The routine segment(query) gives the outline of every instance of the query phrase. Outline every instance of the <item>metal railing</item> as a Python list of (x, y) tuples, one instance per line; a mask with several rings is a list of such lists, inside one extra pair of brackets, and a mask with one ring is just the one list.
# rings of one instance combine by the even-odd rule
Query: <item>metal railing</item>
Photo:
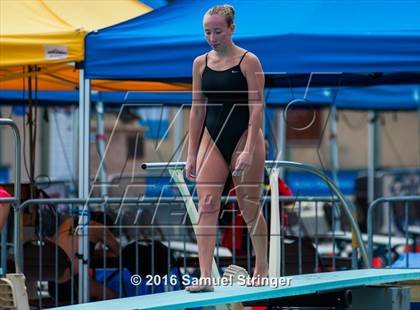
[[(409, 268), (409, 260), (408, 249), (409, 245), (413, 245), (410, 240), (408, 208), (416, 203), (420, 208), (420, 196), (391, 196), (389, 197), (385, 197), (379, 198), (372, 202), (368, 208), (367, 221), (368, 243), (368, 253), (370, 261), (372, 262), (374, 253), (374, 243), (375, 243), (373, 231), (373, 212), (379, 207), (385, 208), (385, 203), (388, 203), (388, 219), (389, 217), (387, 236), (384, 237), (388, 240), (380, 243), (386, 244), (387, 252), (387, 266), (391, 266), (391, 251), (397, 246), (402, 245), (405, 247), (406, 259), (406, 267)], [(392, 237), (392, 218), (391, 207), (396, 203), (401, 203), (404, 208), (404, 239), (402, 242), (399, 237), (396, 241), (396, 237)]]
[[(302, 170), (320, 177), (330, 188), (340, 201), (345, 214), (350, 222), (354, 236), (355, 242), (352, 243), (353, 251), (353, 256), (357, 257), (357, 249), (360, 249), (360, 251), (364, 267), (369, 269), (370, 263), (368, 258), (367, 251), (364, 245), (361, 234), (356, 221), (353, 215), (353, 209), (352, 204), (348, 201), (334, 183), (320, 170), (312, 166), (300, 163), (287, 161), (265, 161), (265, 168), (270, 169), (270, 177), (271, 187), (275, 190), (278, 188), (277, 183), (280, 167), (297, 170)], [(175, 181), (185, 202), (188, 213), (192, 222), (197, 222), (197, 212), (188, 189), (185, 183), (183, 174), (184, 162), (173, 162), (171, 163), (143, 163), (142, 168), (146, 170), (168, 170)], [(278, 230), (279, 224), (277, 216), (272, 216), (272, 223), (270, 235), (270, 259), (275, 265), (270, 265), (270, 276), (280, 276), (280, 264), (279, 260), (272, 259), (279, 253), (281, 241), (279, 237)], [(278, 214), (278, 192), (277, 197), (272, 199), (272, 214)], [(214, 261), (212, 270), (218, 270)]]
[[(13, 207), (14, 213), (14, 226), (19, 228), (20, 224), (19, 213), (17, 208), (20, 203), (21, 197), (21, 190), (20, 186), (21, 182), (21, 140), (18, 128), (16, 124), (13, 120), (9, 119), (0, 119), (0, 126), (9, 126), (12, 130), (14, 135), (15, 143), (15, 151), (14, 164), (15, 168), (14, 181), (14, 194), (12, 198), (0, 198), (0, 203), (9, 203)], [(2, 233), (1, 248), (1, 262), (4, 273), (7, 269), (6, 261), (7, 255), (6, 237), (5, 239)], [(18, 260), (22, 255), (16, 255), (16, 253), (21, 253), (15, 251), (16, 256), (15, 260), (15, 264), (16, 272), (20, 271), (19, 267), (22, 263)], [(15, 234), (14, 239), (14, 243), (17, 244), (19, 243), (19, 236)]]
[[(194, 203), (198, 199), (190, 195), (184, 180), (182, 170), (185, 163), (158, 163), (144, 164), (143, 168), (148, 170), (159, 169), (167, 169), (181, 192), (181, 197), (166, 197), (158, 198), (136, 197), (114, 198), (66, 199), (34, 199), (26, 201), (20, 205), (20, 151), (21, 145), (19, 133), (16, 125), (12, 120), (0, 119), (0, 125), (6, 125), (11, 126), (14, 133), (16, 142), (15, 161), (15, 190), (13, 198), (4, 199), (0, 199), (0, 202), (6, 202), (11, 203), (14, 208), (14, 221), (15, 225), (14, 238), (14, 246), (16, 270), (18, 272), (22, 270), (22, 249), (20, 231), (20, 211), (26, 207), (31, 205), (54, 204), (62, 203), (74, 205), (89, 205), (96, 204), (100, 205), (115, 204), (119, 204), (139, 206), (143, 204), (158, 203), (184, 203), (187, 209), (188, 214), (192, 223), (195, 223), (196, 211)], [(289, 169), (303, 170), (318, 176), (326, 182), (337, 197), (279, 197), (275, 190), (271, 197), (262, 197), (263, 202), (271, 198), (271, 210), (272, 214), (271, 218), (280, 221), (280, 216), (276, 216), (279, 211), (279, 202), (293, 201), (298, 203), (299, 225), (301, 225), (300, 217), (301, 207), (301, 202), (316, 202), (315, 209), (317, 213), (318, 207), (317, 203), (321, 201), (325, 202), (334, 203), (340, 202), (348, 218), (353, 229), (355, 239), (357, 239), (358, 243), (352, 243), (353, 253), (360, 247), (362, 261), (365, 267), (369, 267), (369, 260), (365, 249), (356, 223), (352, 215), (351, 205), (342, 194), (331, 180), (321, 171), (311, 166), (293, 162), (267, 161), (266, 166), (270, 173), (270, 181), (272, 189), (278, 188), (277, 184), (278, 168), (283, 167)], [(285, 258), (284, 243), (280, 243), (284, 235), (280, 228), (282, 223), (278, 222), (272, 222), (272, 230), (277, 229), (279, 238), (276, 239), (276, 233), (271, 235), (272, 244), (278, 244), (277, 249), (283, 259), (277, 261), (275, 268), (272, 268), (271, 274), (277, 274), (284, 273)], [(302, 271), (302, 243), (301, 226), (299, 226), (298, 243), (298, 268), (300, 274)], [(231, 202), (236, 201), (236, 197), (227, 197), (223, 202)], [(249, 243), (247, 256), (248, 264), (250, 266), (250, 260)], [(316, 256), (314, 269), (318, 266), (318, 256)], [(316, 250), (318, 250), (318, 239), (316, 239)], [(333, 236), (333, 253), (334, 251), (334, 233)], [(187, 267), (184, 260), (184, 269)]]
[[(122, 197), (120, 198), (96, 198), (84, 199), (80, 198), (56, 199), (34, 199), (25, 201), (18, 207), (18, 211), (22, 211), (26, 208), (32, 206), (54, 205), (61, 204), (72, 205), (70, 217), (73, 221), (75, 215), (79, 215), (80, 205), (85, 207), (83, 211), (84, 215), (90, 215), (90, 206), (95, 205), (104, 211), (110, 206), (115, 204), (119, 205), (122, 213), (122, 207), (130, 206), (137, 208), (148, 204), (169, 203), (177, 202), (177, 199), (136, 197)], [(60, 227), (58, 218), (59, 214), (55, 213), (55, 217), (52, 221), (55, 228), (54, 236), (45, 237), (42, 230), (46, 228), (40, 215), (38, 221), (39, 235), (35, 234), (25, 242), (31, 241), (39, 246), (39, 260), (37, 274), (39, 278), (36, 282), (38, 294), (38, 307), (43, 309), (42, 292), (42, 285), (45, 281), (42, 275), (46, 273), (42, 268), (42, 264), (46, 261), (55, 259), (53, 272), (48, 272), (54, 274), (54, 279), (49, 278), (54, 282), (47, 284), (55, 286), (55, 296), (51, 296), (54, 300), (55, 305), (58, 306), (60, 301), (58, 293), (58, 284), (60, 275), (58, 271), (59, 267), (58, 255), (59, 249), (63, 249), (58, 244), (58, 237), (54, 237)], [(71, 226), (75, 233), (68, 238), (71, 238), (71, 253), (66, 253), (70, 262), (70, 304), (74, 303), (76, 291), (74, 290), (75, 276), (75, 265), (73, 259), (77, 253), (74, 247), (79, 243), (73, 240), (81, 237), (76, 233), (82, 224), (72, 222)], [(119, 242), (118, 256), (112, 259), (111, 267), (117, 268), (119, 276), (119, 297), (122, 297), (123, 287), (123, 271), (124, 267), (122, 259), (123, 246)], [(46, 241), (55, 242), (55, 257), (42, 257), (41, 245), (45, 244)], [(106, 223), (104, 214), (104, 232), (103, 241), (105, 245), (107, 238), (105, 234), (105, 229), (114, 228), (118, 229), (121, 234), (124, 227), (118, 219), (113, 223)], [(102, 267), (104, 274), (106, 274), (106, 268), (110, 267), (106, 257), (106, 247), (103, 247), (101, 263), (96, 258), (96, 267)], [(106, 298), (107, 294), (106, 278), (104, 275), (102, 288), (103, 292), (103, 297)], [(154, 251), (154, 243), (152, 243), (152, 274), (155, 267), (153, 255)], [(137, 256), (135, 270), (140, 270), (139, 265), (140, 261)], [(152, 240), (154, 240), (154, 226), (147, 225), (147, 227), (152, 229)], [(87, 229), (98, 229), (99, 227), (88, 225)], [(92, 258), (88, 261), (83, 261), (83, 264), (87, 265), (93, 261)], [(15, 251), (23, 245), (15, 244)], [(20, 232), (17, 228), (14, 232), (18, 237)], [(80, 269), (77, 275), (82, 276), (83, 269)], [(19, 268), (27, 274), (27, 272), (21, 265)], [(140, 225), (132, 225), (139, 229), (143, 227)], [(25, 256), (25, 262), (28, 263), (29, 258)], [(122, 215), (119, 213), (118, 216), (121, 221)], [(29, 275), (32, 279), (35, 275)], [(61, 239), (67, 236), (60, 236)]]
[[(293, 196), (289, 197), (278, 197), (280, 202), (293, 202), (294, 206), (288, 213), (294, 212), (300, 216), (296, 226), (298, 231), (294, 239), (289, 235), (285, 235), (285, 229), (280, 230), (282, 239), (281, 250), (281, 275), (287, 275), (321, 271), (322, 259), (319, 255), (321, 245), (318, 236), (318, 216), (316, 216), (315, 229), (315, 235), (311, 235), (315, 240), (314, 251), (307, 251), (308, 244), (303, 232), (303, 224), (301, 218), (303, 202), (315, 205), (315, 213), (317, 215), (320, 203), (337, 203), (337, 199), (330, 197), (314, 197)], [(151, 204), (156, 209), (162, 204), (179, 204), (184, 201), (184, 197), (121, 197), (119, 198), (99, 198), (81, 199), (77, 198), (65, 199), (36, 199), (28, 200), (21, 204), (18, 209), (21, 213), (27, 207), (36, 205), (40, 206), (47, 205), (68, 204), (73, 206), (72, 210), (77, 213), (79, 205), (95, 207), (95, 205), (102, 210), (107, 210), (113, 205), (118, 205), (122, 211), (122, 207), (131, 207), (137, 210)], [(167, 235), (161, 240), (167, 248), (166, 254), (168, 265), (162, 267), (162, 257), (153, 257), (154, 252), (152, 243), (150, 276), (156, 275), (154, 271), (163, 268), (169, 273), (171, 269), (169, 258), (175, 255), (177, 259), (177, 265), (183, 273), (188, 273), (189, 268), (195, 268), (198, 264), (196, 255), (197, 249), (193, 243), (187, 242), (184, 234), (180, 236)], [(47, 285), (55, 287), (55, 295), (51, 296), (55, 305), (62, 305), (61, 297), (57, 294), (59, 277), (58, 268), (59, 264), (58, 257), (60, 247), (57, 243), (53, 257), (42, 257), (38, 255), (40, 261), (37, 268), (38, 282), (38, 307), (49, 306), (42, 299)], [(120, 241), (119, 248), (119, 255), (109, 262), (104, 247), (101, 258), (91, 257), (88, 263), (104, 270), (111, 268), (118, 270), (118, 285), (117, 294), (122, 297), (124, 282), (123, 276), (125, 265), (122, 253), (125, 247)], [(230, 252), (218, 244), (215, 250), (215, 258), (219, 267), (237, 263), (246, 266), (251, 270), (251, 262), (254, 258), (250, 250), (249, 239), (247, 237), (246, 252), (246, 257), (236, 257), (234, 250)], [(54, 278), (48, 285), (43, 277), (47, 272), (41, 265), (48, 260), (53, 261), (54, 271), (53, 269)], [(70, 303), (75, 301), (74, 279), (75, 275), (73, 263), (71, 264), (70, 275)], [(108, 229), (114, 228), (120, 231), (126, 226), (119, 221), (123, 217), (118, 213), (117, 218), (111, 225), (105, 224)], [(140, 257), (141, 254), (136, 251), (135, 256), (136, 265), (134, 269), (137, 273), (140, 269), (139, 263), (146, 257)], [(101, 280), (103, 295), (105, 299), (108, 293), (106, 277)], [(40, 245), (54, 238), (38, 237), (31, 240)], [(41, 231), (40, 235), (43, 236), (42, 230), (48, 229), (41, 216), (37, 223)], [(221, 197), (224, 203), (237, 202), (236, 197)], [(154, 228), (155, 223), (150, 223), (152, 227), (149, 239), (157, 241)], [(60, 224), (56, 214), (53, 224), (57, 233)], [(264, 196), (260, 198), (262, 203), (270, 201), (271, 196)], [(138, 229), (149, 227), (134, 223), (133, 227)], [(25, 251), (24, 256), (26, 264), (30, 258)], [(182, 224), (184, 229), (188, 229), (190, 224)], [(283, 215), (280, 220), (282, 228), (284, 226)], [(75, 250), (69, 254), (69, 258), (74, 257)], [(73, 238), (78, 238), (77, 233), (71, 236), (73, 245)], [(29, 277), (33, 278), (33, 274), (29, 275), (27, 270), (23, 270)], [(144, 293), (136, 287), (136, 294)], [(288, 252), (293, 248), (295, 257)], [(198, 197), (191, 197), (194, 202), (198, 201)], [(138, 236), (134, 239), (141, 242), (142, 238)], [(156, 292), (154, 287), (151, 287), (151, 293)], [(88, 229), (99, 229), (91, 225)], [(80, 224), (73, 224), (74, 230)], [(295, 245), (290, 247), (291, 240)], [(71, 212), (71, 216), (78, 214)], [(332, 245), (334, 249), (334, 235)], [(312, 241), (308, 247), (312, 248)], [(106, 244), (106, 236), (103, 240)], [(156, 226), (161, 226), (157, 222)], [(14, 233), (19, 234), (19, 230)]]

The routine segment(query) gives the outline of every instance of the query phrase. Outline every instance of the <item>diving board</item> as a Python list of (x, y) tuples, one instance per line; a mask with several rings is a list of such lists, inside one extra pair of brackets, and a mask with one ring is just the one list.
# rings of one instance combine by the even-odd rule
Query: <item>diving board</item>
[(103, 301), (57, 308), (63, 310), (73, 310), (114, 309), (172, 309), (187, 308), (248, 301), (261, 300), (291, 296), (310, 294), (322, 291), (341, 289), (360, 286), (381, 284), (409, 280), (420, 280), (420, 269), (361, 269), (359, 270), (352, 270), (309, 274), (290, 276), (291, 280), (291, 285), (274, 288), (268, 286), (264, 287), (249, 287), (236, 284), (228, 286), (216, 286), (214, 292), (198, 293), (190, 293), (184, 290), (151, 295), (147, 295)]

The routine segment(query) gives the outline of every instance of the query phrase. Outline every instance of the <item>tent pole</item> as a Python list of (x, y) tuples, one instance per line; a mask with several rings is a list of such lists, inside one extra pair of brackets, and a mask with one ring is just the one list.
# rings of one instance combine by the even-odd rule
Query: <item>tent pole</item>
[(419, 142), (418, 148), (419, 146), (419, 153), (418, 153), (420, 156), (420, 106), (418, 109), (418, 131), (419, 139), (418, 144)]
[[(8, 223), (6, 222), (1, 233), (1, 249), (5, 249), (6, 248), (7, 238), (8, 227)], [(1, 255), (1, 261), (2, 275), (7, 273), (7, 252), (2, 250)], [(2, 136), (3, 131), (1, 129), (0, 131), (0, 145), (3, 145)], [(0, 150), (0, 167), (2, 164), (2, 150)], [(0, 119), (2, 118), (2, 114), (1, 107), (0, 108)]]
[[(84, 78), (84, 69), (80, 68), (79, 86), (80, 84), (79, 92), (80, 96), (79, 109), (79, 189), (78, 194), (79, 198), (87, 199), (89, 195), (89, 171), (90, 154), (89, 149), (90, 145), (89, 141), (90, 137), (90, 80)], [(79, 238), (78, 239), (79, 252), (81, 255), (81, 259), (79, 259), (79, 273), (78, 298), (79, 303), (84, 303), (89, 301), (89, 277), (88, 272), (89, 250), (89, 239), (87, 226), (88, 224), (88, 207), (87, 203), (85, 206), (79, 206), (79, 221), (77, 229)]]
[[(284, 113), (284, 108), (281, 108), (277, 110), (278, 129), (277, 136), (277, 141), (276, 145), (278, 149), (278, 154), (277, 152), (275, 160), (282, 160), (280, 161), (286, 160), (286, 125)], [(284, 169), (280, 167), (279, 176), (282, 179), (284, 179)]]
[(79, 174), (78, 175), (79, 158), (78, 158), (80, 146), (79, 148), (79, 134), (80, 130), (79, 125), (79, 114), (80, 108), (77, 104), (74, 109), (72, 114), (73, 120), (73, 129), (74, 127), (73, 136), (73, 171), (75, 179), (73, 180), (71, 188), (71, 197), (75, 197), (74, 198), (78, 197), (78, 189), (77, 187), (78, 183), (76, 179), (76, 178)]
[[(102, 198), (108, 196), (107, 188), (106, 183), (107, 182), (106, 178), (105, 163), (104, 157), (105, 149), (105, 136), (104, 113), (104, 106), (103, 102), (100, 98), (96, 103), (96, 107), (97, 127), (96, 141), (98, 149), (98, 155), (99, 163), (98, 167), (99, 171), (100, 189), (100, 194)], [(101, 97), (101, 95), (99, 92), (98, 96)]]
[(378, 147), (378, 131), (377, 116), (378, 118), (377, 112), (373, 111), (368, 112), (369, 117), (368, 134), (368, 175), (368, 205), (375, 199), (375, 172), (377, 168), (378, 158), (378, 153), (377, 155)]
[(262, 120), (261, 127), (263, 134), (264, 139), (266, 136), (266, 130), (267, 132), (266, 123), (267, 118), (266, 115), (266, 109), (268, 109), (268, 106), (266, 105), (266, 101), (268, 97), (269, 93), (269, 91), (268, 89), (264, 89), (264, 95), (262, 103), (263, 104), (262, 117), (261, 122)]
[[(331, 168), (331, 174), (333, 182), (339, 187), (338, 173), (339, 165), (338, 153), (337, 134), (337, 109), (335, 103), (331, 106), (330, 129), (330, 146)], [(340, 223), (341, 214), (340, 209), (333, 203), (333, 207), (334, 225), (333, 230), (337, 231), (341, 230), (341, 221)]]
[(179, 148), (181, 144), (183, 139), (184, 129), (184, 115), (183, 106), (179, 107), (182, 111), (177, 111), (177, 108), (173, 109), (175, 110), (175, 115), (177, 115), (175, 122), (175, 132), (174, 145), (174, 149), (177, 150), (175, 155), (174, 157), (177, 162), (181, 161), (182, 153), (183, 148)]

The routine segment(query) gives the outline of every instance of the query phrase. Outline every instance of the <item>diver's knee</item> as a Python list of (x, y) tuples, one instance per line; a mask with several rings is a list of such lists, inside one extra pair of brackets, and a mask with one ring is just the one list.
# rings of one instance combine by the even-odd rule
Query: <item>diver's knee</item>
[(199, 200), (199, 209), (201, 213), (210, 213), (218, 211), (220, 207), (220, 204), (217, 203), (218, 200), (211, 194), (207, 194), (209, 195), (205, 195), (202, 199)]

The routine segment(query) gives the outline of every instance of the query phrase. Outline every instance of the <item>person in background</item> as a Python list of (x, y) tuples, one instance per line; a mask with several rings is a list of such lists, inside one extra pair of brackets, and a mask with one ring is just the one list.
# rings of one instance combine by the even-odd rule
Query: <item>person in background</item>
[[(2, 230), (8, 219), (9, 214), (10, 210), (10, 204), (8, 203), (0, 203), (0, 231)], [(10, 198), (11, 196), (5, 189), (0, 186), (0, 198)]]
[[(77, 299), (77, 292), (79, 268), (79, 260), (82, 256), (79, 250), (79, 237), (76, 230), (79, 224), (78, 217), (68, 217), (60, 226), (58, 230), (50, 240), (57, 244), (66, 253), (72, 264), (76, 297)], [(103, 212), (91, 212), (91, 218), (95, 218), (89, 222), (89, 242), (90, 258), (94, 256), (95, 250), (99, 250), (100, 255), (105, 254), (100, 249), (105, 248), (106, 255), (110, 257), (118, 257), (120, 247), (119, 242), (109, 229), (106, 226), (110, 220), (105, 219), (105, 223), (101, 223), (103, 220)], [(58, 279), (58, 296), (59, 300), (70, 300), (71, 278), (72, 277), (69, 267)], [(90, 289), (91, 297), (96, 300), (103, 300), (103, 284), (91, 279), (90, 284)], [(107, 299), (117, 298), (117, 294), (107, 287), (106, 294)], [(55, 296), (55, 283), (51, 282), (48, 287), (51, 296)]]

